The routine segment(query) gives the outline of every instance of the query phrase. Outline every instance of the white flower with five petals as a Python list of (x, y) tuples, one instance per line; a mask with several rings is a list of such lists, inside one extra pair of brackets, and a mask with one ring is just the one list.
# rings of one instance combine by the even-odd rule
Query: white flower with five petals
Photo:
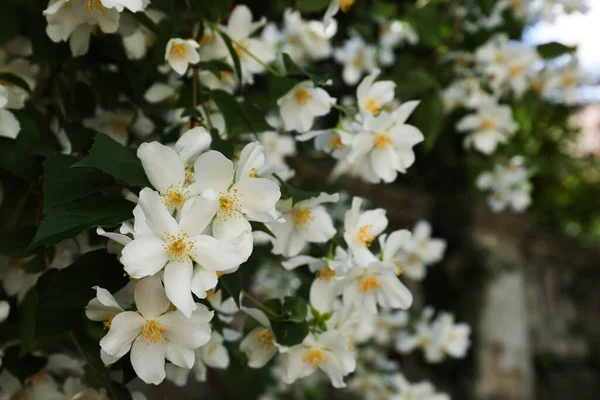
[(309, 80), (298, 83), (277, 101), (281, 117), (284, 122), (284, 130), (295, 130), (301, 133), (307, 132), (312, 127), (315, 117), (326, 115), (330, 112), (332, 104), (336, 102), (336, 99), (330, 96), (324, 89), (317, 87)]

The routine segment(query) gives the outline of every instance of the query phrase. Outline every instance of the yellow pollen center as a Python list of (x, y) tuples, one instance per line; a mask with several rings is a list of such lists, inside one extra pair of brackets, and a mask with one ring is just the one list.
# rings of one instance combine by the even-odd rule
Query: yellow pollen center
[(68, 0), (63, 6), (63, 9), (67, 10), (71, 10), (72, 8), (72, 0)]
[(179, 208), (183, 206), (187, 198), (187, 192), (174, 185), (170, 185), (166, 190), (163, 196), (163, 202), (167, 207), (172, 209)]
[(431, 340), (429, 338), (425, 337), (424, 337), (420, 339), (420, 343), (423, 347), (427, 347), (431, 344)]
[(127, 133), (128, 130), (130, 125), (127, 121), (121, 120), (115, 120), (112, 125), (112, 129), (115, 133), (122, 134)]
[(248, 50), (246, 47), (238, 43), (237, 43), (233, 45), (234, 49), (235, 52), (239, 59), (242, 60), (246, 57)]
[(195, 173), (193, 168), (193, 164), (190, 162), (188, 162), (185, 167), (185, 173), (186, 173), (185, 177), (184, 186), (188, 186), (195, 182)]
[(237, 189), (233, 189), (226, 193), (221, 193), (219, 201), (219, 209), (218, 213), (219, 217), (225, 221), (229, 218), (235, 217), (241, 207)]
[(514, 77), (521, 75), (524, 69), (523, 67), (519, 65), (515, 65), (510, 68), (510, 74), (513, 78)]
[(505, 61), (505, 57), (503, 53), (497, 53), (495, 57), (495, 61), (498, 63), (503, 63)]
[(29, 379), (34, 385), (37, 384), (44, 382), (48, 377), (48, 376), (45, 370), (43, 369), (40, 370), (40, 371), (29, 377)]
[(186, 45), (183, 43), (172, 43), (170, 51), (170, 56), (174, 58), (178, 58), (182, 59), (185, 58), (187, 52)]
[(310, 95), (305, 89), (301, 89), (297, 91), (296, 90), (295, 96), (297, 104), (302, 105), (306, 105), (308, 101), (308, 100), (312, 99), (312, 95)]
[(21, 391), (19, 391), (19, 392), (12, 394), (9, 400), (26, 400), (27, 398), (25, 394)]
[(205, 33), (202, 38), (199, 44), (200, 44), (201, 47), (206, 46), (213, 42), (214, 40), (214, 36), (210, 33)]
[(328, 142), (329, 147), (332, 149), (343, 149), (345, 146), (342, 141), (340, 135), (333, 133)]
[(310, 222), (314, 220), (314, 217), (309, 209), (298, 208), (293, 210), (292, 215), (293, 213), (294, 222), (296, 226), (302, 227), (306, 225)]
[(382, 107), (379, 103), (376, 98), (369, 98), (367, 102), (365, 109), (371, 112), (374, 116), (378, 116), (381, 112), (382, 111)]
[(110, 313), (105, 313), (103, 316), (103, 321), (104, 319), (103, 325), (103, 329), (105, 330), (109, 330), (111, 326), (114, 315), (108, 314)]
[(175, 235), (167, 233), (165, 233), (165, 240), (163, 243), (163, 247), (166, 251), (168, 255), (169, 261), (184, 262), (189, 257), (189, 253), (193, 250), (195, 244), (194, 240), (189, 238), (188, 234), (182, 232)]
[(485, 131), (492, 129), (494, 126), (495, 125), (493, 121), (489, 119), (485, 119), (481, 121), (480, 126), (480, 130)]
[(403, 274), (404, 272), (404, 266), (402, 262), (399, 258), (395, 258), (392, 262), (396, 268), (396, 275), (399, 276)]
[(379, 134), (375, 139), (374, 143), (375, 147), (381, 150), (386, 148), (387, 146), (391, 144), (391, 140), (389, 136), (384, 134)]
[(233, 72), (229, 71), (220, 71), (220, 80), (223, 81), (224, 81), (230, 78), (233, 74)]
[(268, 329), (262, 329), (254, 334), (253, 339), (258, 343), (261, 348), (266, 351), (272, 349), (274, 345), (273, 341), (274, 335), (272, 331)]
[(165, 334), (166, 328), (161, 325), (158, 321), (154, 320), (148, 320), (142, 327), (142, 332), (141, 334), (142, 338), (142, 342), (148, 344), (154, 344), (158, 343), (165, 344), (166, 340)]
[(108, 8), (107, 8), (102, 5), (101, 0), (86, 0), (86, 3), (84, 8), (84, 12), (89, 13), (96, 13), (101, 12), (105, 15), (108, 10)]
[(522, 9), (523, 5), (523, 4), (522, 0), (512, 0), (511, 3), (511, 7), (512, 7), (514, 11), (518, 11)]
[(256, 168), (251, 168), (250, 173), (247, 175), (251, 178), (256, 178), (256, 173), (257, 175), (258, 171)]
[(339, 1), (339, 5), (342, 12), (347, 13), (350, 9), (353, 4), (354, 4), (355, 0), (337, 0)]
[(538, 79), (535, 79), (531, 81), (531, 87), (533, 91), (538, 92), (542, 89), (542, 81)]
[(567, 75), (563, 78), (563, 82), (565, 86), (573, 86), (575, 85), (577, 81), (575, 77), (571, 75)]
[(324, 265), (320, 270), (318, 270), (316, 275), (318, 279), (328, 281), (332, 278), (336, 276), (336, 272), (330, 268), (329, 267), (328, 265)]
[(11, 258), (8, 263), (8, 265), (12, 268), (18, 269), (22, 267), (23, 265), (23, 259), (19, 258)]
[(356, 68), (361, 68), (364, 64), (364, 60), (362, 54), (360, 54), (352, 61), (352, 65)]
[(372, 224), (368, 224), (363, 226), (359, 228), (358, 233), (358, 241), (364, 245), (364, 246), (368, 247), (371, 245), (375, 238), (371, 232), (372, 228)]
[(325, 365), (328, 361), (324, 353), (319, 349), (311, 349), (306, 352), (302, 359), (303, 361), (311, 364), (312, 368), (316, 368), (321, 365)]
[(364, 293), (366, 293), (374, 291), (382, 287), (382, 286), (375, 277), (371, 276), (365, 276), (367, 277), (363, 277), (360, 281), (359, 288), (359, 292)]
[(410, 254), (408, 257), (408, 262), (410, 265), (414, 265), (418, 264), (420, 260), (418, 256), (414, 254)]

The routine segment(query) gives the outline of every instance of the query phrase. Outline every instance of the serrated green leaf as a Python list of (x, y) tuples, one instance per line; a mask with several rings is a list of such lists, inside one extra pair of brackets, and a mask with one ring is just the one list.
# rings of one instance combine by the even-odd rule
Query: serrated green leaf
[(135, 154), (133, 150), (123, 146), (107, 135), (103, 134), (97, 134), (95, 138), (94, 144), (86, 158), (79, 162), (73, 165), (73, 168), (80, 167), (90, 167), (95, 168), (122, 181), (131, 186), (139, 186), (152, 187), (143, 169), (141, 162)]
[(136, 204), (121, 198), (97, 197), (89, 198), (57, 206), (51, 209), (42, 221), (30, 247), (31, 248), (42, 245), (50, 245), (55, 244), (65, 239), (74, 237), (88, 229), (97, 226), (112, 227), (132, 218), (132, 211)]
[(43, 183), (44, 199), (44, 210), (48, 210), (52, 207), (62, 204), (81, 199), (98, 192), (108, 186), (113, 182), (112, 178), (95, 169), (89, 168), (71, 168), (72, 165), (78, 162), (77, 157), (61, 154), (48, 156), (43, 165), (44, 169)]

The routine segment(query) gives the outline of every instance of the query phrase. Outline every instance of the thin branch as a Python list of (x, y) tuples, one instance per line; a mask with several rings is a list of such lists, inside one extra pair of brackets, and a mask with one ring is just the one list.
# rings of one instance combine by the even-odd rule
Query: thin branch
[(246, 297), (259, 307), (262, 310), (266, 313), (267, 313), (277, 318), (278, 318), (282, 317), (267, 307), (261, 302), (252, 296), (246, 291), (242, 290), (243, 295)]

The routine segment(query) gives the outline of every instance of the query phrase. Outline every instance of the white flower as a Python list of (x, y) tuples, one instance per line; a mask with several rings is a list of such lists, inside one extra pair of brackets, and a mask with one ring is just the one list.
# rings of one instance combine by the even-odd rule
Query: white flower
[(402, 353), (409, 353), (418, 347), (422, 347), (425, 349), (432, 344), (432, 339), (431, 320), (433, 316), (434, 310), (428, 307), (424, 309), (419, 319), (415, 325), (415, 331), (413, 332), (405, 331), (398, 334), (395, 345), (396, 350)]
[(228, 56), (228, 50), (224, 40), (221, 35), (210, 26), (205, 25), (203, 34), (199, 42), (199, 52), (201, 60), (208, 60), (221, 59)]
[(470, 345), (470, 327), (464, 323), (454, 324), (454, 315), (447, 313), (441, 313), (433, 322), (431, 326), (431, 344), (425, 347), (425, 356), (428, 361), (433, 363), (440, 362), (447, 357), (460, 358), (464, 357)]
[(457, 122), (456, 127), (457, 131), (467, 134), (464, 141), (466, 147), (472, 146), (477, 150), (488, 155), (493, 153), (496, 149), (499, 143), (506, 143), (511, 135), (515, 133), (518, 127), (513, 119), (510, 107), (505, 105), (499, 105), (493, 102), (488, 102), (480, 106), (474, 114), (470, 114), (465, 116)]
[[(150, 231), (143, 235), (137, 235), (134, 240), (128, 243), (123, 250), (121, 260), (125, 267), (125, 271), (133, 278), (151, 276), (164, 269), (164, 278), (167, 297), (188, 318), (196, 307), (191, 294), (193, 292), (203, 297), (206, 289), (201, 281), (200, 268), (219, 271), (235, 268), (247, 259), (250, 253), (242, 254), (239, 245), (252, 237), (249, 231), (242, 232), (233, 241), (221, 241), (203, 233), (210, 223), (219, 206), (218, 198), (212, 190), (206, 190), (201, 196), (188, 200), (183, 207), (178, 219), (173, 218), (161, 200), (158, 193), (146, 187), (140, 192), (139, 205), (143, 215), (136, 216), (136, 225), (139, 218), (144, 219)], [(194, 270), (194, 262), (200, 266)]]
[(108, 8), (116, 8), (118, 12), (122, 12), (126, 8), (133, 12), (143, 11), (145, 7), (149, 2), (149, 0), (100, 0), (103, 5)]
[(8, 317), (10, 312), (10, 304), (6, 301), (0, 301), (0, 323), (4, 322)]
[[(252, 231), (248, 220), (263, 222), (269, 222), (274, 219), (275, 211), (275, 206), (281, 195), (280, 190), (277, 184), (267, 179), (256, 177), (265, 164), (265, 158), (262, 145), (256, 141), (245, 146), (240, 155), (240, 159), (236, 166), (219, 152), (209, 151), (201, 155), (195, 163), (196, 177), (196, 184), (199, 190), (211, 190), (218, 194), (218, 209), (212, 225), (213, 235), (220, 239), (231, 239), (237, 237), (242, 231)], [(249, 243), (250, 249), (253, 243)]]
[(389, 103), (394, 99), (396, 84), (391, 81), (384, 81), (374, 82), (380, 73), (380, 69), (375, 69), (357, 86), (357, 99), (360, 112), (366, 115), (378, 116), (383, 110), (385, 105)]
[(375, 47), (366, 44), (362, 38), (356, 34), (344, 42), (344, 47), (334, 50), (334, 59), (344, 66), (342, 76), (345, 83), (351, 86), (357, 83), (365, 72), (370, 73), (376, 66), (376, 51)]
[(212, 319), (213, 313), (200, 303), (188, 319), (179, 311), (169, 311), (170, 304), (160, 280), (157, 276), (145, 278), (138, 283), (135, 292), (135, 300), (138, 312), (126, 311), (118, 314), (113, 318), (109, 332), (100, 342), (101, 348), (110, 355), (116, 357), (121, 357), (131, 350), (131, 362), (135, 372), (146, 383), (158, 384), (165, 379), (165, 358), (177, 365), (188, 369), (193, 367), (195, 358), (194, 350), (209, 341), (211, 332), (208, 322)]
[(419, 103), (418, 101), (411, 101), (403, 104), (391, 114), (384, 111), (377, 116), (367, 115), (363, 124), (362, 132), (355, 136), (352, 145), (352, 149), (348, 157), (349, 163), (356, 163), (362, 158), (368, 158), (369, 166), (377, 178), (387, 183), (393, 182), (396, 178), (399, 171), (403, 173), (415, 162), (415, 156), (412, 147), (424, 140), (423, 134), (414, 126), (405, 124), (406, 120)]
[(52, 0), (44, 11), (48, 24), (46, 31), (51, 40), (56, 43), (69, 40), (72, 55), (76, 57), (87, 53), (89, 46), (90, 36), (99, 29), (105, 33), (113, 33), (117, 31), (119, 24), (119, 12), (114, 8), (109, 8), (104, 5), (102, 0)]
[(104, 330), (110, 329), (113, 318), (118, 314), (124, 311), (123, 309), (111, 294), (105, 289), (95, 286), (92, 288), (96, 290), (96, 297), (89, 302), (85, 309), (85, 313), (87, 318), (93, 321), (103, 321)]
[(29, 256), (24, 258), (10, 258), (0, 257), (0, 276), (2, 280), (2, 287), (8, 296), (17, 296), (17, 301), (20, 303), (24, 298), (27, 293), (36, 283), (41, 274), (42, 273), (29, 273), (24, 270), (24, 265), (34, 260), (35, 256)]
[(302, 343), (291, 347), (286, 352), (281, 354), (282, 379), (284, 383), (290, 384), (299, 379), (304, 378), (310, 375), (319, 368), (328, 375), (334, 388), (342, 388), (346, 386), (343, 379), (347, 375), (355, 370), (356, 364), (355, 356), (351, 344), (348, 340), (341, 332), (334, 330), (329, 330), (321, 334), (317, 335), (309, 333)]
[(431, 238), (431, 226), (427, 221), (421, 220), (418, 221), (413, 229), (411, 238), (405, 248), (408, 252), (413, 252), (418, 255), (421, 260), (427, 265), (439, 262), (442, 258), (446, 248), (446, 240), (435, 238)]
[(299, 83), (295, 86), (277, 101), (281, 117), (284, 122), (284, 130), (295, 130), (301, 133), (307, 132), (312, 127), (315, 117), (326, 115), (331, 111), (331, 104), (336, 102), (336, 99), (330, 96), (324, 89), (314, 86), (310, 79)]
[[(241, 63), (243, 83), (253, 84), (253, 75), (264, 72), (264, 66), (255, 59), (259, 59), (262, 63), (268, 64), (275, 60), (275, 54), (267, 43), (259, 39), (249, 38), (252, 34), (266, 23), (265, 17), (256, 22), (252, 22), (253, 17), (249, 8), (244, 5), (237, 5), (230, 15), (228, 21), (227, 26), (223, 28), (232, 40), (234, 49)], [(231, 65), (233, 65), (233, 61), (230, 54), (228, 58)]]
[(248, 358), (248, 366), (252, 368), (262, 368), (271, 359), (276, 355), (278, 351), (275, 342), (274, 336), (269, 319), (263, 312), (257, 309), (245, 308), (241, 309), (262, 325), (249, 332), (240, 344), (240, 349)]
[(379, 25), (379, 36), (378, 40), (380, 47), (380, 60), (382, 65), (386, 66), (390, 66), (394, 63), (396, 58), (394, 52), (395, 48), (404, 43), (414, 45), (418, 43), (419, 38), (413, 27), (408, 22), (397, 20), (389, 22), (385, 22)]
[(307, 141), (314, 138), (314, 144), (316, 149), (330, 154), (336, 159), (341, 160), (345, 160), (350, 150), (354, 135), (361, 130), (361, 126), (359, 122), (346, 118), (342, 118), (339, 123), (335, 128), (324, 130), (312, 131), (296, 136), (296, 140), (301, 141)]
[(529, 170), (524, 166), (524, 159), (519, 156), (514, 156), (508, 164), (497, 163), (492, 172), (484, 172), (477, 177), (476, 185), (479, 189), (491, 191), (488, 199), (488, 203), (491, 209), (495, 212), (500, 212), (507, 208), (520, 212), (526, 209), (531, 204), (531, 197), (530, 193), (532, 188), (529, 178), (531, 174)]
[(195, 40), (191, 39), (186, 40), (177, 38), (173, 39), (170, 39), (166, 46), (165, 59), (173, 69), (176, 72), (180, 75), (184, 75), (189, 65), (198, 63), (200, 60), (200, 56), (197, 49), (198, 49), (199, 45)]
[(589, 8), (586, 0), (542, 0), (539, 4), (540, 9), (539, 11), (543, 19), (551, 22), (555, 21), (556, 17), (562, 13), (567, 14), (571, 14), (577, 12), (583, 13), (587, 12)]
[(126, 109), (109, 111), (98, 109), (94, 117), (84, 119), (82, 122), (85, 127), (96, 130), (109, 136), (122, 145), (126, 145), (129, 141), (129, 132), (133, 133), (136, 137), (144, 137), (150, 134), (154, 129), (154, 123), (140, 111), (137, 113)]
[(259, 140), (263, 146), (265, 158), (265, 165), (261, 171), (259, 171), (260, 175), (265, 176), (276, 173), (279, 176), (284, 180), (286, 180), (294, 176), (294, 172), (286, 163), (286, 158), (296, 154), (296, 146), (295, 141), (292, 137), (284, 135), (275, 131), (266, 131), (258, 135)]
[(563, 102), (568, 105), (576, 104), (579, 99), (577, 91), (578, 87), (591, 81), (590, 76), (583, 71), (576, 62), (572, 62), (561, 68), (548, 70), (542, 77), (543, 81), (542, 85), (543, 89), (543, 94), (546, 98), (553, 99)]
[(335, 235), (336, 231), (333, 225), (333, 221), (322, 204), (328, 202), (336, 202), (340, 199), (338, 194), (330, 195), (322, 192), (319, 196), (304, 200), (292, 205), (292, 199), (280, 200), (277, 207), (282, 216), (286, 221), (282, 223), (274, 223), (269, 225), (276, 238), (271, 240), (273, 241), (273, 254), (281, 254), (286, 257), (291, 257), (300, 253), (307, 243), (325, 243)]
[(348, 251), (353, 258), (359, 263), (367, 263), (373, 260), (374, 256), (369, 250), (369, 248), (378, 235), (382, 233), (386, 228), (388, 224), (385, 209), (378, 209), (365, 211), (361, 213), (360, 209), (362, 202), (362, 198), (354, 197), (352, 201), (352, 208), (346, 212), (344, 219), (344, 239), (348, 247)]
[(349, 272), (342, 285), (343, 289), (343, 301), (345, 306), (353, 306), (366, 312), (373, 314), (377, 314), (377, 303), (385, 308), (396, 308), (407, 309), (411, 306), (413, 298), (410, 292), (398, 278), (396, 275), (396, 269), (375, 260), (367, 264), (360, 264)]
[(0, 136), (9, 138), (16, 139), (21, 129), (20, 123), (16, 118), (13, 113), (5, 108), (8, 103), (8, 99), (9, 95), (8, 91), (4, 85), (0, 85)]
[(196, 362), (193, 368), (196, 380), (201, 382), (206, 381), (206, 375), (207, 367), (219, 369), (227, 369), (230, 361), (229, 354), (226, 347), (223, 344), (224, 338), (218, 333), (213, 330), (209, 342), (195, 350), (196, 358)]

